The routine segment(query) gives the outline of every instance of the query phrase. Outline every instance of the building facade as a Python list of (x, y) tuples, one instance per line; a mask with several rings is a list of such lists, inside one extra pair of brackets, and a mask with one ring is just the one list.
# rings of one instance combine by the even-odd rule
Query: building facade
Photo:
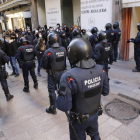
[[(120, 23), (121, 26), (122, 16), (122, 0), (0, 0), (0, 14), (1, 12), (0, 21), (0, 29), (10, 29), (14, 30), (16, 26), (18, 28), (23, 28), (23, 29), (29, 26), (32, 28), (40, 26), (43, 27), (44, 25), (56, 27), (56, 24), (59, 23), (63, 26), (63, 24), (67, 24), (68, 27), (71, 27), (76, 24), (82, 28), (86, 29), (88, 34), (90, 34), (90, 29), (94, 26), (98, 27), (99, 30), (105, 30), (105, 24), (108, 23), (112, 23), (116, 21)], [(119, 58), (121, 58), (121, 42), (118, 50), (119, 54)]]
[(2, 20), (0, 20), (1, 25), (3, 30), (8, 29), (14, 30), (16, 28), (20, 28), (24, 29), (27, 26), (33, 27), (38, 26), (38, 19), (37, 10), (37, 5), (36, 1), (32, 0), (0, 0), (0, 11), (1, 15), (0, 16)]
[(134, 44), (132, 43), (128, 44), (127, 41), (127, 40), (131, 38), (135, 38), (138, 32), (136, 26), (138, 22), (139, 24), (140, 20), (140, 0), (123, 0), (122, 3), (122, 9), (123, 7), (122, 12), (122, 47), (121, 45), (122, 50), (121, 55), (123, 60), (134, 60)]

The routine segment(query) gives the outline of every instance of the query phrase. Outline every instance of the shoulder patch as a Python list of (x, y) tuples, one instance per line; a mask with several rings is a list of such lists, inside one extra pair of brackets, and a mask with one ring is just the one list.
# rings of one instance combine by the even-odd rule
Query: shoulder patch
[(48, 56), (52, 54), (52, 53), (49, 52), (47, 55)]
[(68, 84), (69, 83), (73, 80), (73, 78), (69, 78)]

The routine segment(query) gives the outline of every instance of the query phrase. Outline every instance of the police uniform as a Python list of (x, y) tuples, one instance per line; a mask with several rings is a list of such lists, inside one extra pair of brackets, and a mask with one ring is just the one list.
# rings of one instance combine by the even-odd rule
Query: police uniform
[(93, 49), (94, 51), (95, 46), (98, 42), (98, 38), (96, 33), (95, 33), (89, 37), (89, 42), (90, 42)]
[(95, 49), (93, 53), (93, 58), (95, 59), (96, 63), (104, 66), (104, 70), (108, 73), (108, 61), (111, 51), (111, 43), (107, 43), (106, 40), (104, 41), (102, 41), (98, 43), (95, 47)]
[(72, 40), (78, 38), (82, 38), (82, 37), (81, 33), (79, 29), (74, 29), (73, 31), (73, 35)]
[[(136, 64), (136, 70), (139, 71), (140, 71), (140, 30), (137, 34), (136, 38), (135, 39), (131, 39), (131, 42), (135, 43), (134, 44), (134, 56)], [(133, 72), (136, 72), (134, 69)]]
[[(107, 42), (111, 43), (111, 46), (114, 40), (114, 33), (112, 29), (112, 25), (109, 23), (107, 23), (106, 26), (106, 32), (105, 30), (107, 37), (106, 36)], [(112, 47), (111, 52), (109, 60), (109, 63), (112, 64), (113, 62), (113, 57), (114, 51)]]
[(7, 81), (6, 78), (7, 80), (7, 76), (4, 66), (6, 62), (7, 64), (10, 60), (10, 56), (9, 58), (4, 51), (0, 50), (0, 79), (1, 85), (5, 94), (7, 101), (11, 100), (14, 96), (9, 93), (8, 84), (7, 86)]
[(110, 56), (111, 52), (111, 47), (112, 49), (111, 43), (107, 42), (106, 38), (106, 34), (104, 32), (100, 32), (99, 34), (99, 38), (98, 36), (100, 42), (96, 45), (92, 55), (92, 57), (96, 62), (96, 63), (104, 66), (104, 69), (107, 73), (108, 75), (108, 60)]
[(30, 71), (30, 74), (33, 80), (34, 84), (34, 88), (36, 89), (38, 88), (38, 84), (37, 79), (35, 72), (35, 56), (37, 56), (37, 52), (35, 51), (35, 47), (32, 45), (26, 44), (22, 46), (17, 50), (17, 52), (15, 56), (17, 59), (21, 59), (22, 67), (24, 82), (25, 87), (24, 87), (23, 91), (25, 92), (29, 92), (29, 82), (28, 77)]
[(113, 28), (114, 35), (114, 39), (112, 45), (112, 46), (114, 50), (114, 61), (116, 62), (118, 55), (118, 46), (121, 36), (121, 29), (120, 31), (119, 26), (118, 28), (116, 23), (114, 23), (113, 26), (114, 30)]
[(98, 34), (97, 36), (98, 29), (95, 27), (94, 26), (91, 30), (92, 35), (89, 37), (89, 41), (92, 47), (92, 48), (94, 52), (95, 45), (99, 42), (98, 39)]
[(47, 50), (46, 50), (42, 59), (43, 63), (42, 65), (45, 70), (46, 68), (46, 70), (48, 74), (48, 87), (50, 102), (50, 107), (45, 110), (47, 111), (45, 112), (50, 113), (55, 115), (56, 113), (56, 109), (54, 105), (55, 105), (56, 94), (55, 93), (57, 83), (58, 85), (61, 77), (61, 76), (66, 68), (66, 51), (64, 47), (60, 47), (59, 44), (59, 38), (58, 34), (53, 34), (53, 33), (48, 36), (48, 40), (50, 40), (52, 39), (50, 38), (54, 38), (54, 42), (50, 43), (49, 42), (49, 41), (48, 42), (50, 46), (52, 47)]
[[(68, 48), (68, 58), (73, 59), (73, 60), (74, 61), (70, 60), (73, 64), (75, 60), (76, 65), (73, 69), (69, 70), (62, 75), (58, 92), (58, 96), (56, 100), (56, 107), (60, 110), (64, 112), (70, 111), (70, 116), (72, 120), (72, 123), (78, 135), (79, 139), (80, 140), (85, 140), (86, 136), (85, 132), (92, 138), (90, 139), (100, 140), (100, 138), (98, 130), (98, 109), (100, 105), (101, 95), (101, 94), (105, 96), (109, 94), (109, 85), (106, 73), (103, 71), (103, 67), (99, 65), (96, 65), (94, 61), (90, 58), (92, 54), (92, 48), (89, 42), (84, 40), (85, 39), (76, 39), (70, 43), (70, 45)], [(73, 132), (71, 126), (70, 129), (70, 140), (76, 140), (76, 138)], [(69, 54), (73, 52), (73, 51), (74, 46), (77, 54), (77, 56), (74, 55), (70, 58)], [(85, 49), (85, 57), (83, 57), (83, 53)], [(89, 46), (85, 46), (85, 45), (85, 44)], [(81, 60), (78, 62), (76, 61)], [(78, 55), (81, 54), (81, 56)]]

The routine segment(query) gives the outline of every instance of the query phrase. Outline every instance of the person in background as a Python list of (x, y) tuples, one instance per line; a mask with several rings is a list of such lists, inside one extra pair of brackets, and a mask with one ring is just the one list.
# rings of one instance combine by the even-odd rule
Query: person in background
[[(10, 76), (12, 76), (16, 74), (15, 67), (14, 68), (11, 56), (13, 56), (13, 51), (11, 45), (8, 41), (7, 37), (5, 35), (4, 44), (6, 49), (6, 53), (10, 58), (10, 63), (12, 67), (12, 71), (13, 71)], [(9, 65), (8, 63), (8, 67), (11, 67)]]
[(33, 36), (35, 36), (36, 28), (34, 27), (32, 32)]
[(15, 36), (11, 36), (10, 45), (12, 53), (11, 58), (13, 65), (13, 66), (15, 69), (15, 73), (12, 74), (16, 76), (14, 77), (18, 77), (19, 75), (19, 71), (17, 66), (16, 61), (15, 55), (18, 48), (18, 44), (17, 44)]
[(72, 40), (73, 36), (73, 27), (71, 27), (69, 32), (69, 36), (70, 42)]
[(44, 25), (45, 30), (47, 30), (47, 25)]
[(66, 35), (65, 31), (64, 31), (60, 33), (60, 46), (66, 47), (65, 48), (67, 52), (67, 48), (69, 44), (69, 41)]
[(26, 40), (28, 40), (30, 43), (30, 45), (34, 45), (33, 44), (34, 37), (29, 28), (28, 28), (27, 32), (29, 33), (26, 34), (26, 38), (25, 36)]
[(35, 35), (35, 39), (33, 41), (33, 45), (36, 46), (38, 42), (39, 34), (38, 33)]
[(65, 23), (63, 29), (66, 33), (66, 37), (69, 37), (69, 29)]
[(86, 30), (84, 29), (81, 30), (82, 34), (82, 37), (87, 40), (89, 40), (89, 36), (90, 35), (86, 34)]
[(36, 44), (36, 49), (38, 56), (37, 54), (38, 62), (38, 66), (37, 73), (38, 71), (38, 76), (41, 76), (40, 71), (42, 63), (42, 58), (46, 49), (45, 40), (43, 38), (39, 38), (39, 41), (37, 45)]

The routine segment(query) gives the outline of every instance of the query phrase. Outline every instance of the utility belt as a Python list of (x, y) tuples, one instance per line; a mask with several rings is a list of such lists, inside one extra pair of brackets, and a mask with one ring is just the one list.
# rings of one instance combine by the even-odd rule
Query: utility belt
[(87, 122), (88, 122), (89, 118), (98, 112), (97, 111), (96, 109), (94, 112), (84, 115), (80, 114), (81, 113), (76, 113), (71, 111), (70, 114), (72, 118), (72, 120), (77, 122), (79, 124), (83, 124)]
[[(62, 70), (57, 70), (53, 71), (53, 74), (56, 75), (58, 74), (56, 73), (66, 70), (64, 69), (60, 69)], [(51, 70), (46, 71), (48, 72), (48, 74), (52, 75), (52, 72)]]
[(21, 61), (21, 65), (22, 67), (24, 63), (29, 63), (30, 62), (34, 63), (34, 68), (36, 68), (36, 64), (35, 60), (30, 60), (26, 61)]
[(102, 64), (101, 65), (109, 62), (107, 61), (99, 61), (98, 64)]

